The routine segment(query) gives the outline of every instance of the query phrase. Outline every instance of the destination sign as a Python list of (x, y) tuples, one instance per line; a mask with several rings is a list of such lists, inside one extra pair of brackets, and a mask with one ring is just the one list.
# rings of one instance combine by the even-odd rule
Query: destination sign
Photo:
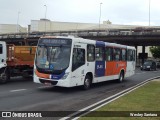
[(39, 44), (51, 44), (54, 45), (52, 44), (57, 45), (71, 45), (71, 39), (43, 39), (45, 38), (39, 40)]

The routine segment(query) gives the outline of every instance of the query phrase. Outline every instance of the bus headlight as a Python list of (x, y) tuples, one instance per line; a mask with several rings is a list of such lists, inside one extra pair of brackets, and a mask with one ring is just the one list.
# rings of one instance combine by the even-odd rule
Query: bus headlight
[(66, 79), (68, 77), (69, 73), (70, 72), (66, 73), (65, 74), (61, 79)]

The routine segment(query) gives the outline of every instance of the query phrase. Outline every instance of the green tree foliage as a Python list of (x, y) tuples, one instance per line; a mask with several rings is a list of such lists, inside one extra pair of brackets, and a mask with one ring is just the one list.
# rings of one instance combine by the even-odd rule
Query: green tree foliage
[(150, 46), (150, 51), (152, 54), (154, 58), (160, 58), (160, 46), (152, 46), (151, 48)]

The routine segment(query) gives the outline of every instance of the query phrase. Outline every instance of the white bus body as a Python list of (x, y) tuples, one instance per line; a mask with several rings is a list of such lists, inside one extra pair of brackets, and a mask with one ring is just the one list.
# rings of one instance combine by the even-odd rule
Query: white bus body
[(37, 50), (35, 58), (34, 69), (34, 82), (37, 83), (51, 84), (55, 86), (70, 87), (79, 86), (83, 85), (84, 89), (88, 89), (92, 83), (94, 83), (118, 79), (121, 83), (125, 77), (129, 77), (135, 73), (135, 48), (133, 47), (111, 43), (99, 41), (90, 40), (81, 38), (69, 37), (56, 36), (52, 37), (46, 37), (39, 38), (39, 42), (37, 46)]

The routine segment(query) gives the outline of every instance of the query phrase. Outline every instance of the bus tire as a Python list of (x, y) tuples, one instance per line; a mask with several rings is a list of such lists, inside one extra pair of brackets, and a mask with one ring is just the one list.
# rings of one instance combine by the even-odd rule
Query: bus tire
[(92, 83), (91, 79), (92, 78), (88, 75), (87, 74), (84, 80), (84, 85), (81, 87), (85, 90), (88, 90), (91, 86), (91, 81)]
[(119, 83), (123, 82), (124, 78), (124, 72), (122, 70), (119, 76), (118, 81)]
[(7, 82), (10, 78), (9, 71), (8, 72), (7, 68), (4, 68), (0, 70), (0, 84), (3, 84)]

